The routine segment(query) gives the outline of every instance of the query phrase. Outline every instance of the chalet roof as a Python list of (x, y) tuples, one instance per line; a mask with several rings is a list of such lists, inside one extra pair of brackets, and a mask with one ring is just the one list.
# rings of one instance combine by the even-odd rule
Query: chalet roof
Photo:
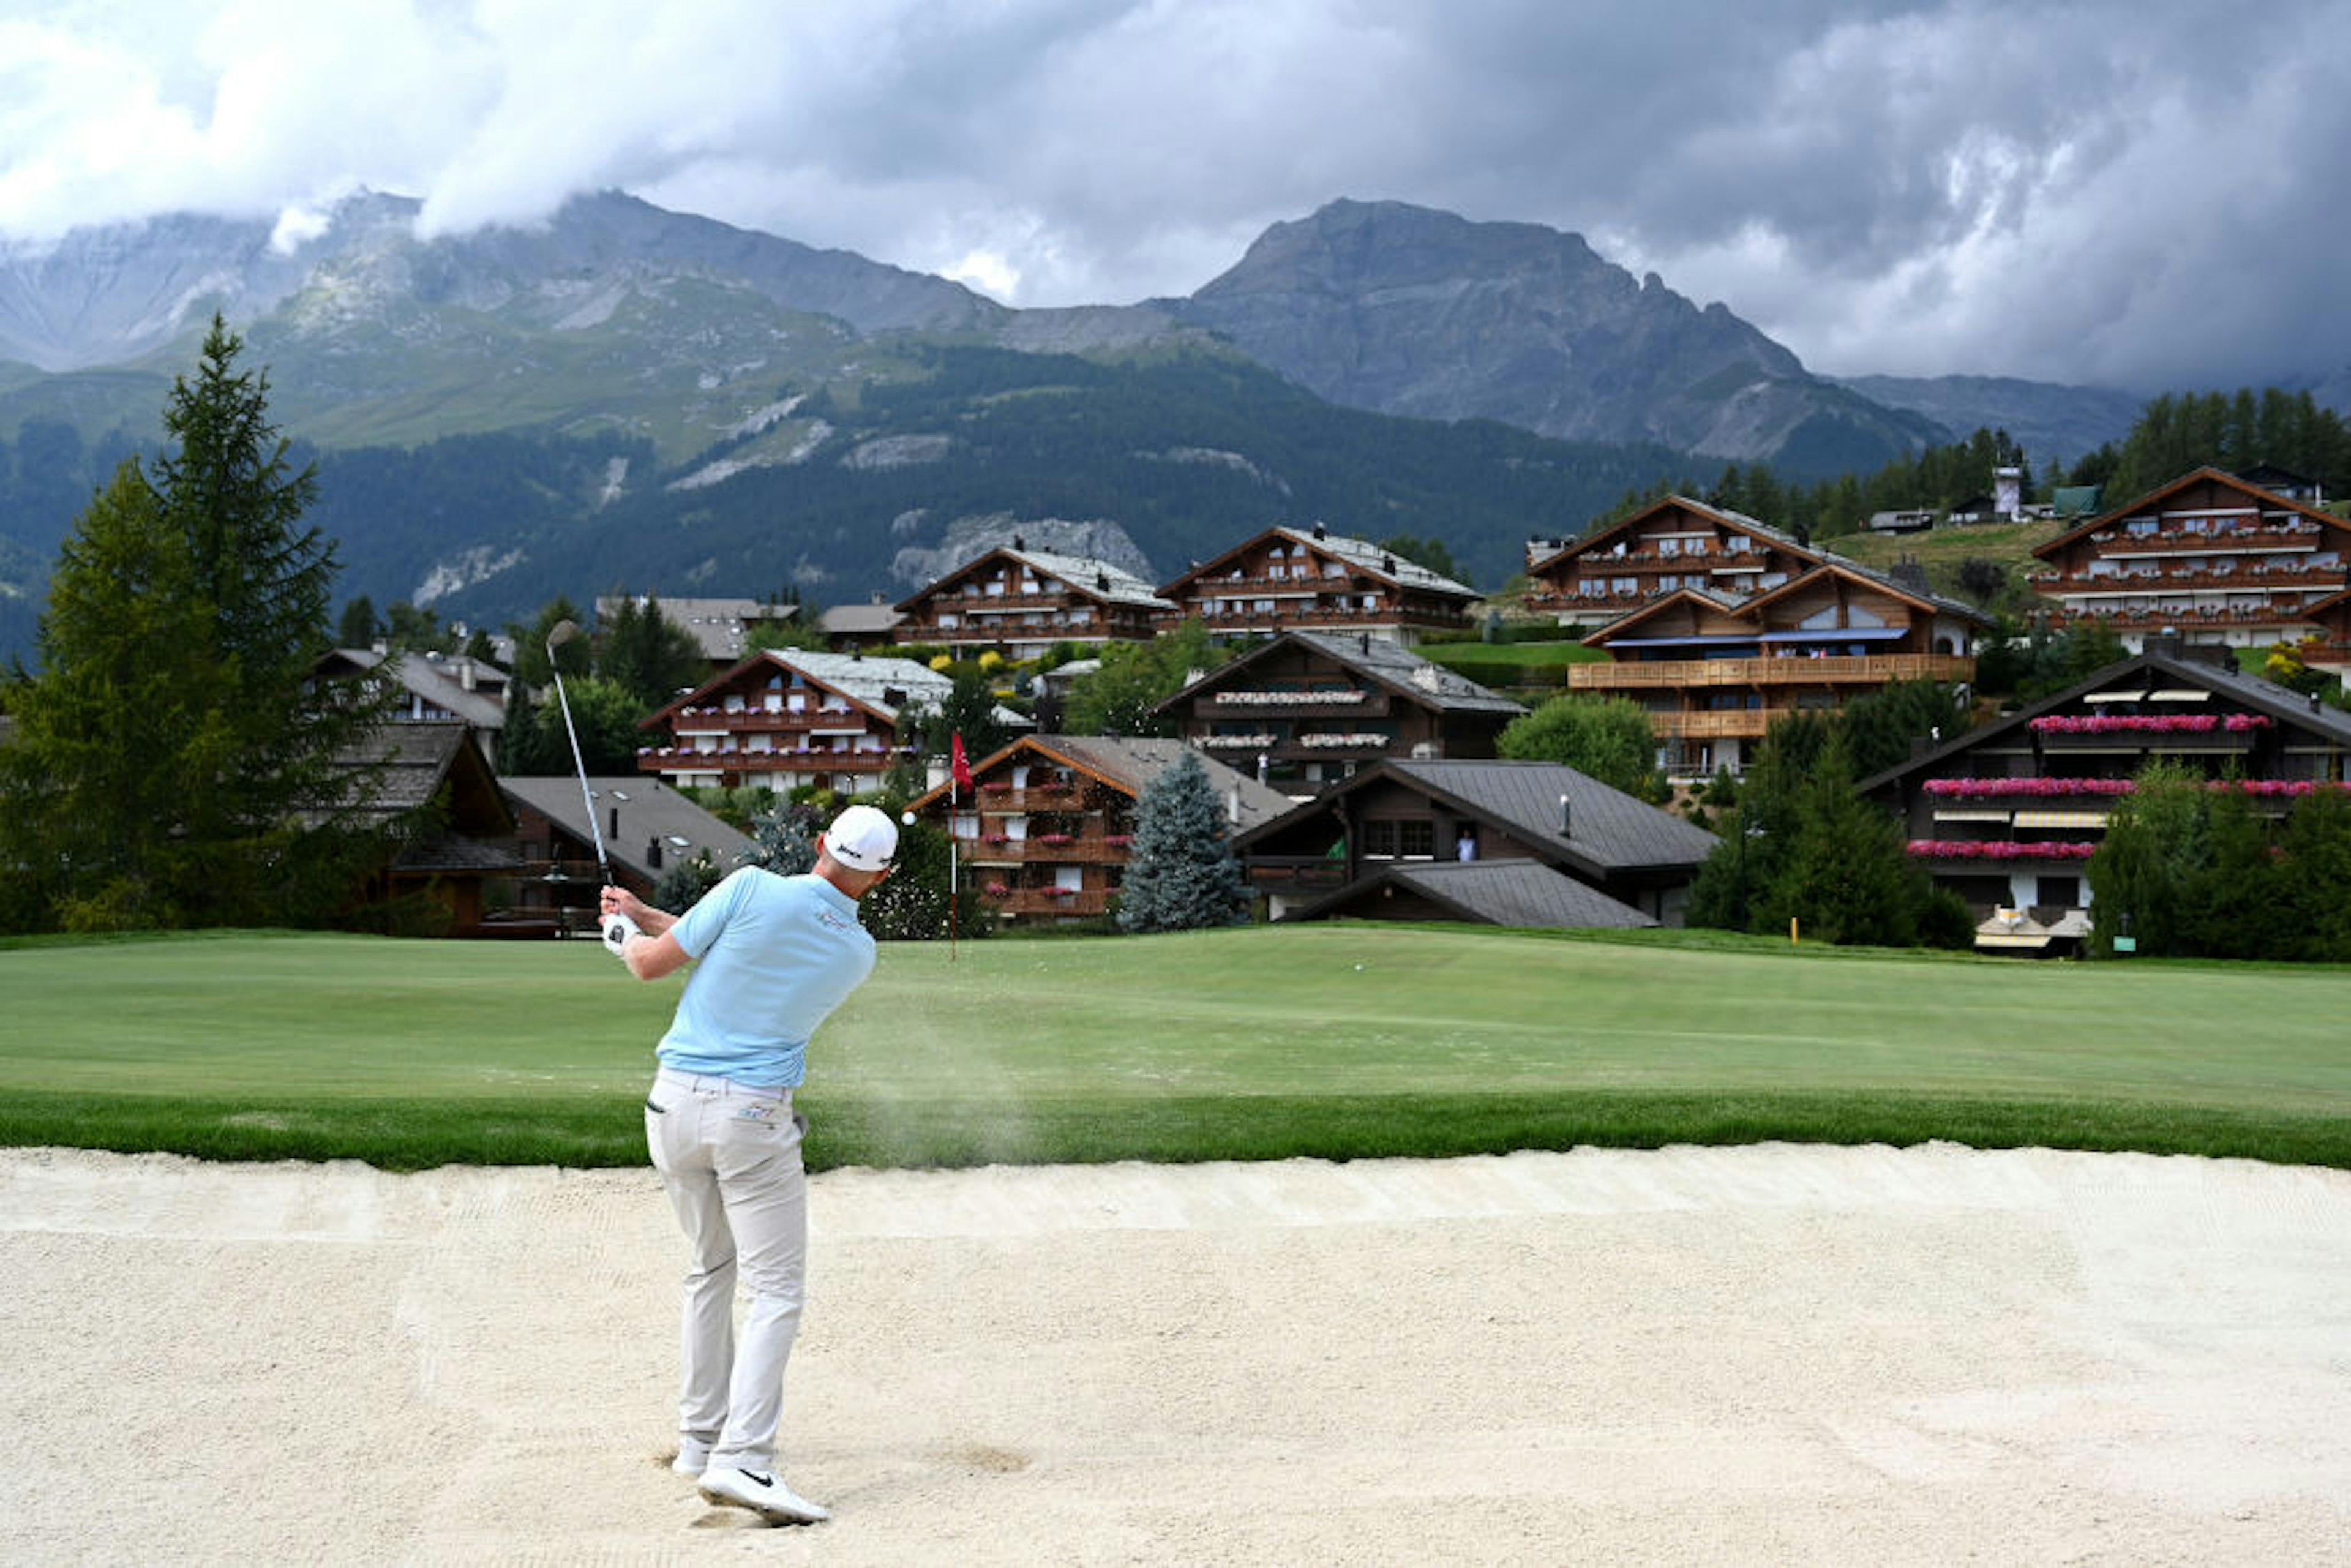
[(1822, 563), (1812, 570), (1792, 577), (1788, 582), (1762, 591), (1745, 601), (1745, 607), (1752, 610), (1778, 598), (1790, 596), (1826, 570), (1864, 582), (1936, 612), (1962, 619), (1975, 625), (1990, 625), (1992, 618), (1977, 607), (1927, 589), (1899, 581), (1890, 575), (1834, 552), (1817, 552)]
[(1685, 600), (1695, 601), (1703, 607), (1733, 616), (1743, 612), (1748, 601), (1743, 598), (1731, 598), (1707, 588), (1686, 585), (1641, 601), (1582, 638), (1582, 645), (1598, 647), (1617, 640), (1646, 620)]
[(827, 637), (869, 637), (885, 641), (905, 617), (904, 612), (877, 598), (872, 601), (831, 607), (822, 612), (819, 621), (820, 629)]
[(2292, 729), (2329, 747), (2351, 747), (2351, 715), (2291, 690), (2237, 670), (2160, 653), (2144, 653), (2103, 668), (2074, 685), (1992, 723), (1970, 731), (1856, 784), (1857, 791), (1867, 796), (1907, 784), (1913, 776), (1930, 777), (1954, 757), (1983, 746), (2011, 740), (2035, 718), (2069, 709), (2091, 694), (2129, 690), (2201, 689), (2273, 719), (2283, 729)]
[(2136, 515), (2159, 508), (2167, 499), (2192, 485), (2210, 481), (2241, 493), (2250, 502), (2273, 509), (2285, 509), (2335, 530), (2351, 532), (2351, 523), (2318, 507), (2264, 488), (2207, 465), (2191, 471), (2123, 505), (2110, 507), (2033, 549), (2034, 557), (2052, 561), (2075, 540)]
[(1364, 635), (1293, 630), (1247, 651), (1155, 706), (1155, 712), (1177, 708), (1199, 692), (1231, 685), (1237, 674), (1288, 646), (1302, 647), (1426, 707), (1446, 712), (1484, 712), (1515, 715), (1526, 712), (1524, 706), (1448, 670), (1391, 639)]
[[(1188, 750), (1198, 758), (1218, 798), (1238, 808), (1236, 829), (1244, 831), (1289, 811), (1296, 803), (1287, 795), (1176, 738), (1058, 736), (1025, 736), (971, 765), (976, 775), (988, 773), (1021, 753), (1050, 759), (1077, 769), (1135, 799), (1151, 781)], [(948, 791), (945, 784), (925, 792), (911, 803), (916, 810), (943, 799)]]
[(762, 651), (641, 720), (639, 727), (652, 729), (666, 724), (676, 708), (700, 705), (705, 698), (736, 690), (745, 674), (770, 665), (802, 674), (806, 679), (860, 706), (885, 722), (893, 722), (902, 707), (942, 706), (954, 689), (951, 678), (911, 659), (792, 649)]
[(897, 602), (898, 611), (908, 611), (945, 585), (964, 577), (995, 559), (1008, 559), (1019, 563), (1041, 576), (1050, 578), (1081, 596), (1103, 603), (1130, 605), (1151, 610), (1172, 610), (1174, 605), (1157, 593), (1150, 584), (1107, 560), (1029, 549), (1024, 547), (1004, 546), (991, 549), (943, 574), (916, 593)]
[(1479, 597), (1476, 590), (1369, 541), (1332, 533), (1319, 525), (1310, 529), (1279, 524), (1196, 566), (1160, 589), (1164, 597), (1183, 584), (1198, 580), (1233, 557), (1268, 540), (1280, 538), (1343, 560), (1350, 566), (1403, 588), (1472, 601)]
[(1529, 570), (1539, 574), (1566, 557), (1585, 552), (1663, 510), (1678, 507), (1763, 539), (1782, 549), (1808, 559), (1818, 559), (1822, 553), (1790, 535), (1745, 514), (1677, 495), (1668, 495), (1628, 516), (1572, 541), (1542, 560), (1531, 563)]
[[(663, 869), (706, 851), (721, 872), (735, 870), (751, 846), (751, 841), (662, 780), (645, 775), (589, 778), (608, 857), (653, 879)], [(546, 817), (582, 846), (594, 842), (578, 775), (501, 778), (500, 788), (510, 801), (524, 805)], [(646, 851), (654, 839), (662, 842), (662, 868), (651, 865)], [(618, 810), (618, 829), (612, 827), (613, 811)]]
[(419, 697), (477, 728), (491, 731), (502, 730), (506, 716), (505, 706), (496, 695), (468, 689), (433, 659), (403, 653), (388, 654), (371, 649), (337, 649), (322, 662), (339, 662), (357, 671), (378, 673)]
[[(1530, 843), (1552, 842), (1598, 872), (1698, 864), (1719, 842), (1714, 833), (1561, 764), (1515, 760), (1391, 759), (1364, 771), (1388, 770), (1416, 782), (1435, 795), (1458, 802)], [(1561, 796), (1568, 797), (1571, 833), (1559, 834)]]
[(1285, 916), (1292, 920), (1314, 919), (1339, 912), (1384, 888), (1398, 884), (1437, 904), (1460, 919), (1506, 926), (1541, 928), (1635, 928), (1657, 926), (1657, 920), (1571, 877), (1529, 859), (1481, 862), (1393, 862)]
[(497, 837), (513, 832), (513, 817), (496, 787), (496, 777), (470, 727), (461, 720), (387, 722), (366, 733), (339, 757), (339, 764), (371, 779), (365, 800), (356, 800), (359, 778), (350, 778), (341, 800), (304, 812), (310, 821), (321, 821), (338, 808), (383, 823), (431, 805), (448, 785), (451, 818), (444, 826), (448, 833)]
[[(1694, 869), (1719, 842), (1713, 833), (1561, 764), (1540, 761), (1386, 758), (1371, 765), (1277, 820), (1242, 835), (1249, 839), (1273, 833), (1284, 821), (1309, 820), (1348, 795), (1386, 779), (1398, 779), (1462, 813), (1500, 831), (1552, 863), (1571, 865), (1595, 878), (1633, 871)], [(1561, 798), (1566, 797), (1570, 832), (1561, 833)]]

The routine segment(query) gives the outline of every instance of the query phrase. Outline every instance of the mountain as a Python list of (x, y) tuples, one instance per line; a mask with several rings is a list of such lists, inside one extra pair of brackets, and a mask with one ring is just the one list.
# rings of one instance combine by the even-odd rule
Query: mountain
[(1359, 537), (1438, 538), (1477, 584), (1492, 588), (1518, 568), (1526, 537), (1572, 534), (1629, 490), (1727, 458), (1766, 455), (1791, 478), (1875, 466), (1945, 433), (1821, 377), (1719, 305), (1698, 309), (1655, 278), (1637, 282), (1571, 235), (1386, 204), (1340, 203), (1267, 232), (1233, 269), (1185, 300), (1015, 311), (945, 280), (605, 194), (576, 199), (541, 225), (420, 238), (415, 201), (370, 193), (341, 203), (314, 232), (277, 236), (266, 224), (190, 217), (79, 233), (47, 248), (0, 247), (0, 656), (24, 647), (57, 544), (115, 462), (160, 438), (160, 406), (216, 308), (246, 337), (248, 366), (267, 370), (272, 416), (321, 467), (320, 524), (342, 542), (343, 591), (490, 623), (622, 585), (674, 593), (769, 592), (796, 582), (827, 601), (909, 592), (948, 554), (1023, 530), (1089, 540), (1165, 576), (1271, 522), (1316, 520)]
[(2146, 400), (2136, 394), (2110, 388), (2036, 382), (2011, 378), (1961, 376), (1917, 378), (1869, 375), (1834, 380), (1877, 404), (1913, 412), (1956, 434), (2002, 429), (2023, 448), (2038, 476), (2053, 457), (2067, 465), (2109, 443), (2119, 444), (2128, 434)]
[(1334, 402), (1426, 419), (1492, 418), (1564, 439), (1653, 442), (1725, 460), (1767, 459), (1792, 478), (1871, 469), (1954, 434), (1912, 413), (1889, 409), (1805, 371), (1796, 357), (1718, 303), (1701, 309), (1652, 275), (1642, 279), (1596, 256), (1579, 235), (1526, 224), (1480, 223), (1406, 204), (1337, 201), (1298, 222), (1273, 225), (1231, 269), (1185, 299), (1153, 301), (1176, 319), (1213, 330), (1245, 352)]

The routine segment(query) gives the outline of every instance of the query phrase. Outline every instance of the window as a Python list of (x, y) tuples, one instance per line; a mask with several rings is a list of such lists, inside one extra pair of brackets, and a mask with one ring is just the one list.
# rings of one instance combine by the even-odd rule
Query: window
[(1394, 857), (1396, 853), (1398, 824), (1395, 821), (1371, 820), (1363, 824), (1363, 854), (1367, 857)]
[(1434, 823), (1426, 819), (1403, 821), (1397, 825), (1399, 852), (1407, 857), (1433, 857), (1435, 847)]

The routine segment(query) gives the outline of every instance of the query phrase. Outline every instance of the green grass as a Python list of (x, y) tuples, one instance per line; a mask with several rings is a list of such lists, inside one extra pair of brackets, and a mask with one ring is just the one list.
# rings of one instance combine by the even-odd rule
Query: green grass
[[(819, 1035), (807, 1092), (812, 1166), (1458, 1155), (1532, 1148), (1790, 1140), (2147, 1150), (2351, 1167), (2351, 974), (2338, 969), (2153, 963), (2040, 964), (1823, 948), (1708, 933), (1658, 933), (1625, 942), (1455, 927), (1321, 925), (1146, 938), (889, 946), (872, 980)], [(641, 1164), (638, 1105), (676, 986), (635, 984), (592, 944), (461, 944), (256, 933), (140, 941), (28, 943), (0, 949), (9, 1027), (0, 1043), (0, 1143), (172, 1151), (220, 1158), (359, 1158), (392, 1169), (455, 1163)]]

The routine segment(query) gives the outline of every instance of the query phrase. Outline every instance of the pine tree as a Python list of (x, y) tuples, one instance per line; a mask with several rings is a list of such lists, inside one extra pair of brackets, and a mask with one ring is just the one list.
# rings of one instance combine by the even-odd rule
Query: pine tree
[(175, 444), (147, 474), (127, 459), (64, 545), (37, 640), (40, 665), (13, 698), (17, 725), (0, 782), (10, 801), (0, 861), (27, 868), (26, 889), (11, 901), (18, 923), (81, 927), (305, 922), (321, 916), (348, 892), (368, 784), (351, 752), (388, 700), (354, 683), (319, 683), (313, 671), (329, 644), (328, 610), (336, 565), (331, 542), (300, 520), (317, 488), (311, 470), (292, 471), (266, 413), (266, 378), (234, 369), (242, 344), (215, 317), (195, 378), (176, 380), (162, 419)]
[(1232, 854), (1223, 807), (1196, 754), (1187, 749), (1146, 785), (1138, 799), (1132, 852), (1120, 897), (1118, 924), (1128, 932), (1163, 932), (1235, 925), (1246, 919), (1247, 892), (1239, 865)]

